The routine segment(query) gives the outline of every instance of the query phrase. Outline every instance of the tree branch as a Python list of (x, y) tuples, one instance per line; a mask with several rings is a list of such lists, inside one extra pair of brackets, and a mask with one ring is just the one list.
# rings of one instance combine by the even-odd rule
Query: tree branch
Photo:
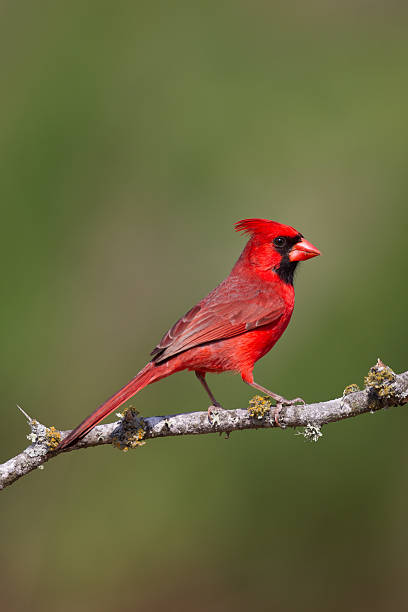
[(343, 397), (314, 404), (283, 406), (276, 414), (268, 400), (259, 396), (250, 401), (250, 409), (224, 410), (216, 411), (210, 424), (207, 412), (197, 412), (142, 418), (132, 409), (127, 410), (119, 421), (95, 427), (86, 437), (70, 447), (61, 451), (56, 448), (60, 439), (68, 435), (69, 431), (60, 432), (53, 427), (47, 428), (25, 414), (31, 428), (31, 434), (27, 437), (33, 442), (25, 450), (0, 466), (0, 490), (37, 468), (42, 468), (43, 464), (62, 453), (105, 444), (113, 444), (123, 450), (143, 445), (147, 439), (170, 436), (224, 433), (228, 436), (233, 431), (252, 429), (282, 427), (280, 428), (305, 426), (304, 437), (317, 441), (321, 435), (320, 429), (322, 425), (382, 409), (404, 404), (408, 402), (408, 371), (397, 375), (379, 360), (371, 369), (365, 379), (366, 389), (359, 391), (357, 385), (351, 385), (345, 389)]

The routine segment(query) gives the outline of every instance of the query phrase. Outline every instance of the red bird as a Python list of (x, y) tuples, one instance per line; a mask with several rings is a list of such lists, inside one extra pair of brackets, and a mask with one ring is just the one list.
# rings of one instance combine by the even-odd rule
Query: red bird
[(256, 383), (253, 377), (254, 364), (272, 348), (287, 327), (294, 308), (294, 296), (293, 279), (298, 262), (320, 255), (320, 251), (302, 237), (301, 233), (289, 226), (263, 219), (244, 219), (235, 224), (235, 229), (249, 234), (250, 239), (228, 277), (172, 326), (152, 352), (152, 360), (128, 383), (74, 429), (59, 445), (59, 450), (67, 447), (86, 435), (99, 422), (147, 385), (185, 369), (194, 371), (210, 398), (213, 406), (220, 407), (209, 388), (205, 379), (205, 373), (231, 371), (239, 372), (243, 381), (274, 399), (278, 406), (291, 402)]

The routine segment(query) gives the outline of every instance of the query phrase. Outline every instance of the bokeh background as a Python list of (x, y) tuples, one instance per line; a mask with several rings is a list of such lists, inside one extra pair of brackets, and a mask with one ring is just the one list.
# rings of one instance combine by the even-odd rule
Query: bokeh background
[[(277, 2), (243, 1), (2, 2), (0, 6), (1, 95), (0, 99), (1, 313), (1, 456), (4, 461), (26, 446), (27, 428), (15, 402), (43, 423), (63, 428), (74, 426), (143, 367), (151, 349), (170, 325), (228, 273), (245, 242), (231, 227), (240, 218), (260, 216), (292, 224), (321, 249), (323, 256), (301, 266), (296, 282), (297, 302), (291, 325), (275, 349), (256, 366), (257, 380), (288, 397), (301, 395), (309, 401), (339, 396), (347, 384), (360, 382), (379, 356), (397, 372), (408, 369), (406, 349), (408, 147), (407, 14), (404, 2)], [(198, 610), (283, 610), (405, 609), (408, 603), (407, 568), (408, 457), (405, 408), (327, 426), (319, 444), (308, 443), (292, 431), (235, 432), (228, 441), (216, 436), (153, 441), (128, 454), (106, 447), (61, 456), (2, 492), (0, 570), (2, 608), (6, 610)], [(192, 374), (182, 373), (146, 389), (131, 402), (145, 415), (205, 409), (208, 400)], [(228, 408), (245, 407), (252, 393), (236, 376), (209, 377), (215, 393)]]

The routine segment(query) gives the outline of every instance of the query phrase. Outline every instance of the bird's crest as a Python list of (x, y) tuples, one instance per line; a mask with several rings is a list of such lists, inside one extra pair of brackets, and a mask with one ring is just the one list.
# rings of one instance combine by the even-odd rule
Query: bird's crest
[(294, 236), (299, 233), (293, 227), (284, 225), (280, 223), (265, 219), (251, 218), (253, 219), (245, 219), (238, 221), (235, 225), (235, 230), (238, 232), (242, 232), (253, 236), (257, 236), (265, 238), (275, 237), (281, 234), (287, 236)]

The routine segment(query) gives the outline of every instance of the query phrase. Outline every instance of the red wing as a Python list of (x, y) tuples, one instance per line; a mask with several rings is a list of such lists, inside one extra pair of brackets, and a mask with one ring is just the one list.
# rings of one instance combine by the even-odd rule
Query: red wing
[(234, 283), (230, 277), (229, 283), (224, 282), (199, 303), (189, 311), (165, 334), (160, 342), (152, 352), (153, 361), (159, 363), (179, 353), (208, 342), (229, 338), (277, 321), (283, 315), (285, 305), (283, 299), (268, 287), (268, 291), (259, 284), (251, 286), (238, 279)]

